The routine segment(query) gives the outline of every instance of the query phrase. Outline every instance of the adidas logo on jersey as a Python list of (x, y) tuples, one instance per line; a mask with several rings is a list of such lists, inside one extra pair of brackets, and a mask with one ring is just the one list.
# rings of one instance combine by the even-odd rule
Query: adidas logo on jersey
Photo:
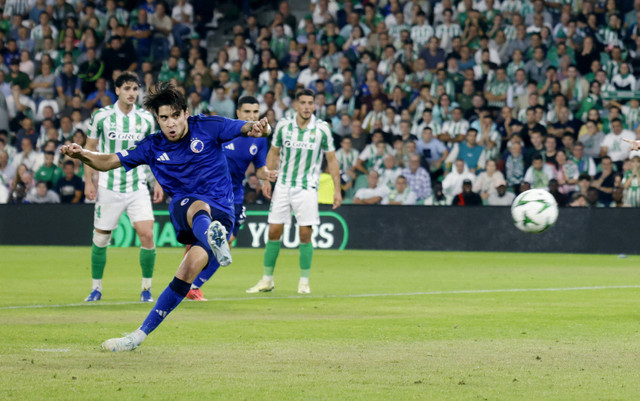
[(168, 153), (164, 153), (159, 157), (156, 159), (159, 161), (168, 161), (170, 160), (167, 154)]
[(224, 147), (227, 149), (231, 150), (235, 150), (235, 147), (233, 143), (230, 144)]

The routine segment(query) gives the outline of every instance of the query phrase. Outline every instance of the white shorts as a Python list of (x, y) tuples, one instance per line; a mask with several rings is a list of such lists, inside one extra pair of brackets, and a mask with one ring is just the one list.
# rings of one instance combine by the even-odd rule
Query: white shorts
[(292, 212), (295, 215), (298, 226), (308, 226), (319, 225), (318, 196), (318, 192), (313, 189), (290, 188), (277, 183), (273, 192), (272, 200), (268, 217), (268, 223), (273, 224), (290, 224)]
[(94, 213), (94, 227), (101, 230), (108, 231), (112, 231), (116, 229), (121, 215), (126, 212), (132, 224), (139, 221), (153, 221), (154, 217), (153, 212), (150, 195), (146, 188), (130, 193), (125, 193), (115, 192), (102, 187), (98, 187), (97, 196)]

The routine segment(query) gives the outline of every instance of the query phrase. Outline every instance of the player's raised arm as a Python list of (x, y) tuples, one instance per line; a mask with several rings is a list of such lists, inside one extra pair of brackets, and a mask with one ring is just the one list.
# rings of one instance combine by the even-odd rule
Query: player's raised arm
[(640, 150), (640, 141), (636, 140), (631, 140), (623, 138), (623, 141), (628, 142), (630, 145), (630, 149), (631, 151)]
[(80, 145), (73, 143), (69, 145), (64, 145), (60, 148), (60, 152), (65, 155), (72, 158), (81, 160), (81, 161), (94, 169), (101, 171), (106, 171), (121, 167), (122, 165), (119, 158), (116, 154), (109, 154), (93, 152), (82, 148)]

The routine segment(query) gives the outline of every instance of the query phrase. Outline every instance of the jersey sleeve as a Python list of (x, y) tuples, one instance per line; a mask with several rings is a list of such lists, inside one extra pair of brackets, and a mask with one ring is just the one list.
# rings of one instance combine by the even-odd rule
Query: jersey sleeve
[(333, 139), (333, 136), (329, 127), (326, 123), (322, 123), (319, 128), (323, 135), (321, 145), (321, 149), (326, 152), (330, 152), (335, 151), (335, 147)]
[(274, 131), (274, 135), (272, 139), (272, 146), (274, 146), (280, 148), (282, 147), (283, 139), (284, 136), (283, 133), (285, 127), (288, 123), (287, 120), (281, 120), (281, 121), (277, 123)]
[(256, 170), (266, 165), (267, 149), (267, 142), (265, 138), (261, 138), (257, 141), (258, 150), (252, 161)]
[(95, 112), (94, 112), (92, 116), (90, 124), (88, 128), (87, 137), (90, 139), (95, 139), (95, 140), (99, 139), (98, 124), (100, 119), (99, 118), (100, 111), (99, 110)]
[(124, 150), (117, 152), (116, 154), (126, 171), (128, 171), (140, 165), (149, 164), (147, 159), (149, 144), (148, 136), (136, 145)]
[(198, 116), (196, 117), (199, 127), (205, 134), (214, 138), (219, 142), (222, 143), (230, 141), (242, 135), (241, 129), (247, 121), (229, 119), (229, 118), (217, 116)]

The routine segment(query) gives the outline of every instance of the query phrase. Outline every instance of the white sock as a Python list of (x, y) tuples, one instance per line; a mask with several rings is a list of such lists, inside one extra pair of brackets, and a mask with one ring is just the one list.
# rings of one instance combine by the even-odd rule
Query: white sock
[(273, 275), (267, 276), (268, 275), (263, 275), (263, 280), (266, 280), (273, 281)]
[(135, 331), (130, 334), (133, 338), (137, 345), (141, 344), (143, 342), (147, 335), (141, 330), (140, 329), (136, 329)]
[(142, 278), (142, 283), (141, 287), (143, 291), (152, 289), (151, 288), (152, 282), (152, 278)]
[(299, 283), (304, 283), (308, 284), (309, 282), (309, 278), (307, 277), (301, 277), (299, 281), (301, 282)]
[(92, 290), (97, 290), (101, 292), (102, 292), (102, 279), (92, 279)]
[(194, 289), (198, 289), (199, 287), (194, 284), (192, 284), (191, 287), (192, 291)]

